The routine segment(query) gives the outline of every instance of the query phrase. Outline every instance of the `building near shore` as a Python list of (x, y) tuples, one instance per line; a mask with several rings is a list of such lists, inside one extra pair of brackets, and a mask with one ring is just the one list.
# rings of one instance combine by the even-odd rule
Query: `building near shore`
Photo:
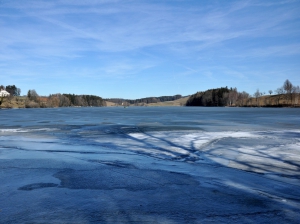
[(10, 95), (10, 93), (5, 90), (1, 90), (0, 93), (0, 97), (9, 97)]

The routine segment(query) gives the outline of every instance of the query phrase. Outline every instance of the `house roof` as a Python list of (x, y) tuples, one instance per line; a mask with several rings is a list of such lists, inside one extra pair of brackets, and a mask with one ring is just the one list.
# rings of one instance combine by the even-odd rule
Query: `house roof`
[(10, 96), (10, 93), (5, 90), (1, 90), (0, 93), (0, 97), (3, 97)]

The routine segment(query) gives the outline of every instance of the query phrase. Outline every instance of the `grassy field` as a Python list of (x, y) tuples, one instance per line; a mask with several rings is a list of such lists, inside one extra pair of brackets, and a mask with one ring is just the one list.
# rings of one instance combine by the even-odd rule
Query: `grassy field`
[[(128, 106), (184, 106), (189, 97), (183, 97), (185, 98), (178, 99), (174, 101), (169, 101), (154, 103), (145, 104), (147, 103), (141, 103), (137, 105), (131, 104)], [(122, 106), (120, 105), (116, 105), (116, 104), (112, 102), (106, 101), (106, 103), (108, 107), (113, 106)]]
[(178, 99), (174, 101), (169, 101), (154, 103), (147, 104), (147, 106), (184, 106), (186, 103), (189, 97), (183, 97), (185, 98)]
[(111, 106), (115, 106), (115, 103), (107, 101), (105, 101), (107, 106), (110, 107)]
[(25, 103), (26, 97), (21, 97), (21, 96), (19, 97), (13, 97), (5, 98), (1, 99), (2, 103), (0, 106), (0, 108), (25, 108)]
[[(287, 95), (281, 94), (283, 95), (265, 95), (258, 98), (250, 98), (246, 100), (243, 101), (245, 102), (236, 102), (238, 103), (231, 105), (233, 106), (237, 106), (256, 107), (290, 107), (291, 105), (294, 107), (299, 107), (300, 105), (300, 98), (299, 100), (295, 99), (295, 95), (292, 99), (292, 105), (290, 99)], [(189, 98), (190, 97), (186, 97), (173, 101), (168, 101), (155, 103), (151, 103), (147, 104), (143, 103), (136, 105), (128, 105), (131, 106), (184, 106)], [(106, 101), (108, 107), (109, 106), (121, 106), (108, 101)]]

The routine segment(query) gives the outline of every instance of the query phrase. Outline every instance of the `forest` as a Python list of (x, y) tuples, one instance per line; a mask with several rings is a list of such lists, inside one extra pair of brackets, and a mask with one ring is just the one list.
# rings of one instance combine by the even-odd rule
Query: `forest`
[(27, 97), (28, 98), (25, 102), (25, 106), (26, 108), (39, 107), (45, 108), (50, 107), (99, 107), (106, 106), (106, 103), (101, 97), (93, 95), (86, 95), (64, 94), (50, 94), (49, 97), (40, 97), (36, 94), (35, 90), (29, 90)]
[[(0, 85), (0, 91), (4, 90), (8, 92), (9, 96), (0, 95), (0, 108), (31, 108), (66, 107), (100, 107), (107, 106), (107, 101), (114, 103), (114, 106), (146, 106), (154, 103), (174, 101), (183, 98), (182, 95), (151, 97), (142, 98), (133, 100), (118, 98), (110, 98), (104, 99), (98, 96), (92, 95), (58, 94), (51, 94), (48, 96), (41, 96), (33, 89), (28, 91), (26, 96), (20, 96), (21, 89), (13, 85), (3, 86), (5, 85)], [(287, 79), (283, 84), (283, 85), (275, 90), (269, 90), (268, 93), (260, 92), (258, 88), (252, 95), (244, 91), (239, 91), (235, 88), (222, 87), (198, 92), (189, 96), (184, 106), (225, 107), (223, 106), (236, 107), (299, 107), (300, 90), (299, 86), (294, 85)]]
[(251, 107), (299, 107), (300, 90), (299, 86), (295, 86), (287, 79), (283, 84), (283, 86), (278, 88), (274, 91), (277, 94), (272, 95), (273, 91), (271, 90), (268, 91), (269, 95), (265, 94), (267, 93), (260, 92), (258, 88), (252, 96), (248, 93), (244, 91), (240, 92), (235, 88), (221, 87), (223, 88), (210, 89), (205, 91), (201, 91), (191, 95), (187, 101), (186, 106), (228, 106)]
[(86, 95), (64, 94), (59, 93), (55, 94), (51, 94), (47, 97), (43, 96), (39, 96), (37, 92), (33, 89), (28, 91), (27, 95), (22, 97), (20, 95), (21, 90), (13, 85), (17, 91), (18, 94), (14, 94), (7, 85), (5, 89), (3, 85), (1, 89), (10, 93), (10, 97), (0, 97), (0, 106), (4, 108), (41, 108), (64, 107), (99, 107), (106, 106), (106, 103), (101, 97), (93, 95)]
[(132, 100), (128, 99), (116, 98), (108, 98), (104, 100), (115, 103), (117, 105), (123, 105), (130, 106), (128, 105), (142, 106), (146, 104), (153, 103), (163, 102), (168, 101), (173, 101), (182, 98), (182, 96), (178, 94), (177, 95), (171, 96), (150, 97)]

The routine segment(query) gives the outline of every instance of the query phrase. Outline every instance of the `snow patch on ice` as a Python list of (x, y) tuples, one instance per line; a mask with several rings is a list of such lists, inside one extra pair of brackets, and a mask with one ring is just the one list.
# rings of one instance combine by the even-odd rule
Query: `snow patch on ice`
[(135, 138), (138, 139), (142, 139), (140, 140), (144, 139), (147, 139), (148, 138), (145, 134), (141, 133), (133, 133), (129, 134), (130, 136)]
[(46, 128), (32, 129), (28, 129), (18, 128), (16, 129), (0, 129), (0, 132), (5, 133), (21, 133), (32, 132), (47, 131), (55, 131), (59, 129), (53, 128)]

